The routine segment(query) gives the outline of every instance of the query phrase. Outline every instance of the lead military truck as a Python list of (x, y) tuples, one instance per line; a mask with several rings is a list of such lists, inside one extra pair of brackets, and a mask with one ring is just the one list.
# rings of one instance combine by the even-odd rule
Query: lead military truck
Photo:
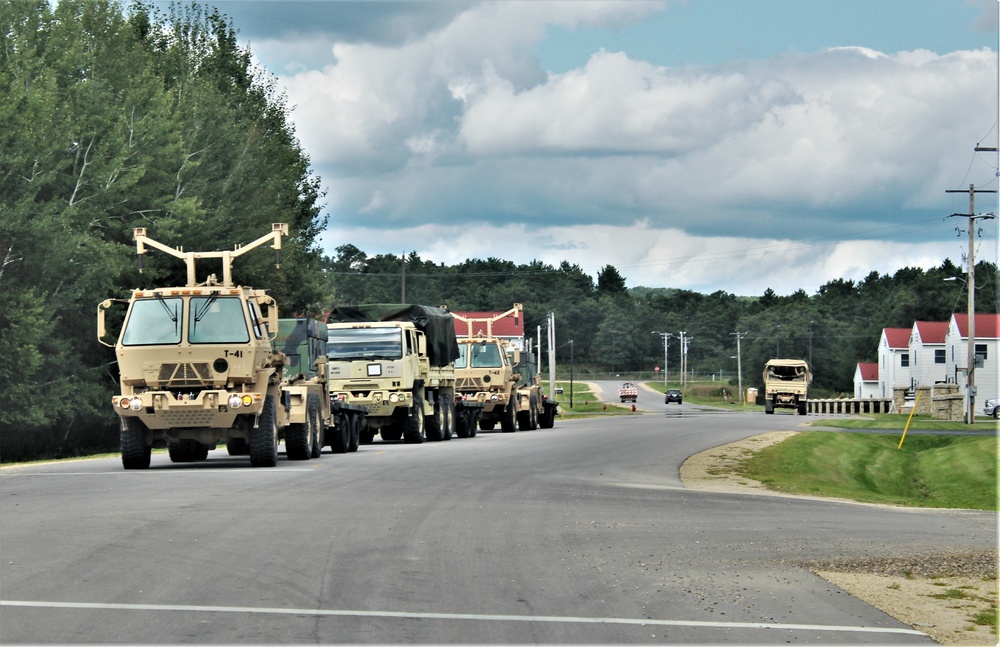
[[(232, 455), (248, 455), (254, 468), (276, 465), (279, 439), (284, 439), (290, 459), (317, 457), (323, 441), (320, 436), (326, 388), (319, 380), (285, 378), (286, 354), (271, 347), (279, 329), (277, 304), (264, 290), (234, 285), (232, 278), (233, 259), (270, 242), (275, 250), (275, 264), (280, 267), (280, 236), (289, 234), (287, 224), (275, 223), (270, 233), (230, 252), (183, 252), (148, 238), (144, 227), (134, 229), (140, 273), (148, 246), (185, 261), (187, 284), (177, 287), (135, 289), (128, 299), (107, 299), (98, 306), (97, 332), (100, 343), (115, 348), (120, 375), (120, 391), (111, 400), (120, 421), (122, 463), (125, 469), (148, 469), (153, 447), (167, 447), (172, 462), (204, 461), (211, 449), (224, 442)], [(115, 303), (128, 305), (116, 343), (109, 342), (105, 314)], [(222, 260), (223, 281), (212, 274), (199, 284), (196, 277), (196, 261), (207, 259)]]

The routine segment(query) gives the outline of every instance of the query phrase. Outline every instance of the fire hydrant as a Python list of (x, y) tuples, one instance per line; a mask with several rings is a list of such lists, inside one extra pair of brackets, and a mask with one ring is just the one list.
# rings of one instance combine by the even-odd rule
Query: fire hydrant
[(637, 408), (635, 404), (633, 403), (631, 407), (631, 410), (633, 413), (636, 412)]

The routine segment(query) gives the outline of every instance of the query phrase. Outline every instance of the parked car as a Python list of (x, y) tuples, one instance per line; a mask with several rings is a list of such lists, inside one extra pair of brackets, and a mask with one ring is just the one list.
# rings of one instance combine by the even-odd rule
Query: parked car
[(991, 416), (995, 419), (1000, 418), (1000, 398), (992, 398), (985, 401), (983, 411), (985, 415)]
[(665, 404), (668, 404), (672, 402), (675, 402), (682, 405), (682, 392), (677, 389), (671, 389), (666, 392), (665, 397)]

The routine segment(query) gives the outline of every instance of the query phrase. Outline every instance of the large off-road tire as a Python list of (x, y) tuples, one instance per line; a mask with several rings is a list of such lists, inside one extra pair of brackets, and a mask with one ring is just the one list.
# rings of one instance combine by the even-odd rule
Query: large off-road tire
[(447, 441), (451, 439), (455, 433), (456, 420), (455, 419), (455, 406), (453, 397), (447, 397), (444, 403), (444, 421), (443, 440)]
[(364, 424), (360, 415), (349, 415), (348, 418), (350, 425), (351, 432), (348, 447), (348, 452), (354, 452), (358, 451), (361, 440), (361, 428)]
[(517, 430), (516, 423), (516, 403), (515, 396), (513, 393), (509, 399), (508, 403), (504, 410), (500, 421), (502, 433), (512, 433)]
[(309, 395), (309, 412), (312, 423), (313, 429), (310, 446), (310, 458), (319, 458), (325, 445), (325, 425), (320, 408), (319, 397), (315, 394)]
[(333, 427), (327, 431), (330, 441), (331, 451), (336, 454), (348, 453), (351, 432), (350, 428), (349, 417), (345, 414), (341, 413), (333, 417)]
[(305, 460), (310, 458), (312, 450), (311, 446), (312, 430), (312, 426), (310, 417), (307, 410), (306, 422), (289, 424), (285, 432), (285, 445), (287, 458), (290, 460)]
[(123, 468), (127, 470), (138, 469), (149, 469), (151, 456), (151, 446), (146, 445), (146, 428), (143, 422), (137, 418), (123, 417), (120, 420), (120, 439)]
[(475, 421), (474, 421), (470, 410), (464, 408), (457, 411), (455, 415), (456, 418), (455, 431), (458, 438), (469, 438), (471, 432), (474, 428)]
[(423, 397), (417, 393), (414, 393), (409, 415), (404, 423), (403, 432), (403, 439), (405, 443), (416, 444), (424, 442), (425, 436), (423, 406)]
[(531, 411), (519, 411), (516, 413), (517, 425), (519, 431), (526, 431), (530, 430), (531, 420)]
[(379, 434), (383, 441), (399, 441), (403, 436), (403, 426), (404, 428), (406, 418), (400, 418), (400, 420), (394, 420), (388, 425), (384, 426), (379, 429)]
[(227, 441), (227, 451), (230, 456), (246, 456), (249, 452), (249, 447), (246, 439), (242, 438), (232, 438)]
[(807, 415), (807, 401), (803, 400), (797, 401), (797, 410), (799, 415)]
[(485, 419), (481, 418), (478, 422), (478, 429), (485, 431), (492, 431), (495, 427), (496, 421), (492, 419)]
[(552, 428), (554, 425), (556, 410), (556, 406), (543, 406), (542, 412), (539, 421), (539, 426), (544, 429)]
[(274, 396), (268, 395), (265, 399), (263, 407), (258, 419), (258, 426), (249, 430), (249, 451), (251, 466), (256, 467), (273, 467), (277, 464), (278, 446), (277, 414)]
[(365, 445), (372, 444), (374, 439), (375, 431), (371, 428), (367, 426), (367, 423), (362, 423), (363, 428), (360, 432), (359, 437), (360, 443)]
[(435, 398), (433, 412), (431, 416), (426, 416), (424, 421), (425, 425), (426, 439), (429, 441), (441, 441), (443, 438), (445, 423), (444, 418), (445, 414), (443, 405), (439, 398)]
[[(198, 460), (201, 452), (201, 445), (195, 441), (191, 440), (180, 440), (176, 442), (168, 445), (168, 454), (171, 462), (180, 463), (194, 462)], [(207, 450), (205, 453), (207, 458)]]
[(774, 410), (773, 399), (765, 398), (764, 406), (765, 408), (765, 414), (773, 414)]

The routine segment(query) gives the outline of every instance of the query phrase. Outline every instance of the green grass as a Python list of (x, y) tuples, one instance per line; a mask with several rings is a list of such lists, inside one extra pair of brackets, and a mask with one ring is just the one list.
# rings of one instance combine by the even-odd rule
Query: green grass
[[(566, 381), (557, 381), (556, 386), (564, 390), (562, 394), (556, 394), (556, 398), (560, 404), (562, 418), (572, 417), (579, 418), (603, 415), (612, 415), (631, 414), (631, 405), (625, 406), (608, 402), (599, 401), (589, 387), (584, 383), (573, 381), (573, 407), (570, 409), (570, 383)], [(548, 390), (547, 381), (543, 385), (543, 392), (547, 394)]]
[(908, 436), (901, 449), (897, 449), (900, 440), (895, 436), (818, 431), (800, 434), (751, 455), (735, 469), (740, 475), (759, 481), (778, 491), (799, 494), (847, 498), (865, 502), (927, 507), (997, 510), (997, 474), (998, 446), (996, 437)]
[[(810, 424), (817, 426), (831, 427), (849, 429), (894, 429), (903, 430), (910, 416), (898, 414), (863, 414), (864, 417), (810, 420)], [(947, 421), (935, 419), (927, 415), (914, 415), (910, 423), (909, 429), (930, 431), (961, 430), (993, 431), (997, 430), (997, 421), (987, 417), (977, 416), (973, 425), (968, 425), (961, 421)]]

